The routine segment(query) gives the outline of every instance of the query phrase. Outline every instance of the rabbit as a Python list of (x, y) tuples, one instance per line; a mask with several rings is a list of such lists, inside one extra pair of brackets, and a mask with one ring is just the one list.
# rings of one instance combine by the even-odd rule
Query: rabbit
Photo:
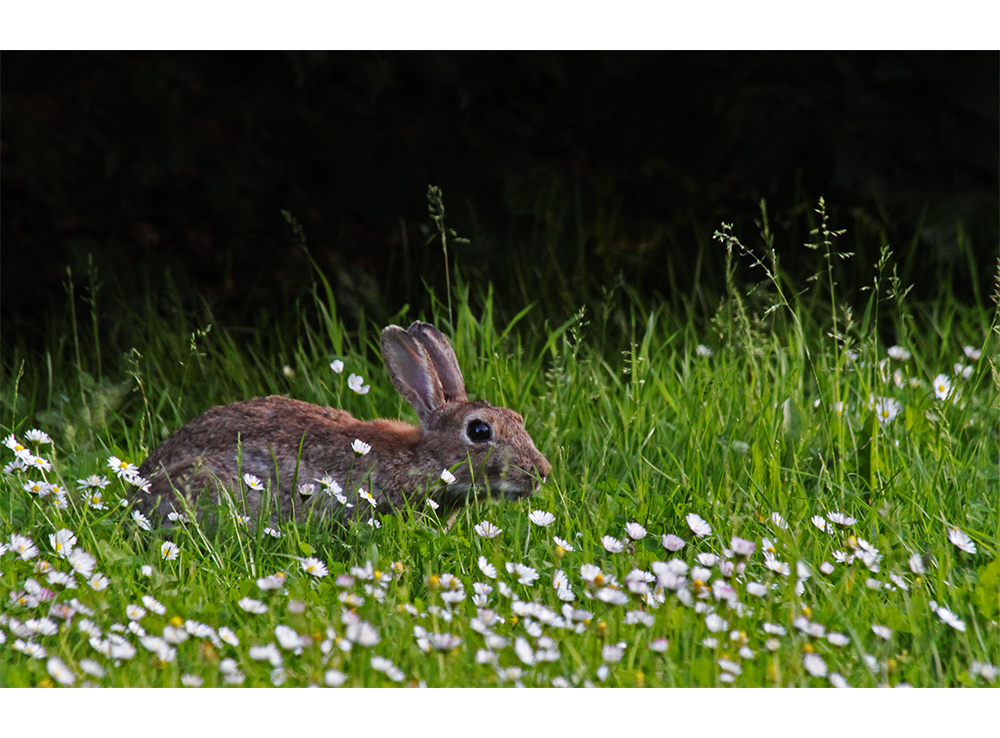
[[(359, 420), (346, 411), (273, 395), (215, 407), (173, 433), (143, 461), (138, 472), (150, 482), (148, 492), (136, 491), (136, 508), (162, 519), (171, 511), (182, 511), (176, 496), (182, 495), (195, 505), (200, 495), (210, 494), (215, 502), (229, 494), (239, 513), (244, 499), (247, 516), (256, 521), (265, 494), (270, 493), (270, 522), (293, 517), (300, 522), (312, 514), (328, 514), (344, 523), (353, 517), (369, 520), (374, 505), (357, 490), (366, 490), (380, 513), (390, 513), (408, 503), (415, 507), (430, 497), (448, 512), (486, 491), (512, 500), (531, 495), (551, 472), (551, 465), (535, 446), (518, 412), (483, 401), (469, 401), (454, 350), (446, 337), (431, 324), (415, 321), (406, 330), (393, 324), (381, 331), (381, 349), (392, 384), (417, 412), (419, 427), (393, 419)], [(253, 490), (243, 479), (244, 473), (258, 476), (265, 491)], [(353, 447), (357, 438), (371, 449), (363, 455)], [(307, 496), (298, 493), (301, 485), (313, 485), (314, 494)]]

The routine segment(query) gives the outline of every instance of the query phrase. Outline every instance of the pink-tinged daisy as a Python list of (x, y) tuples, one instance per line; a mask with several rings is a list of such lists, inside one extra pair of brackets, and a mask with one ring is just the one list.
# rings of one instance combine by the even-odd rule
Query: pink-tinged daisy
[(303, 570), (307, 573), (314, 577), (320, 578), (328, 575), (328, 570), (324, 562), (314, 557), (309, 557), (304, 559), (300, 562)]
[(180, 549), (178, 545), (170, 541), (164, 541), (161, 545), (160, 550), (161, 556), (163, 559), (168, 561), (177, 559), (180, 553)]
[(823, 658), (819, 655), (815, 653), (806, 653), (803, 657), (803, 666), (808, 673), (814, 677), (823, 677), (827, 676), (828, 670), (827, 666)]
[(473, 530), (480, 536), (489, 539), (497, 537), (503, 530), (496, 526), (492, 523), (484, 520), (474, 526)]
[(606, 535), (601, 538), (602, 545), (609, 553), (621, 553), (624, 549), (624, 544), (619, 540), (611, 536)]
[(363, 377), (352, 373), (349, 376), (348, 381), (348, 385), (351, 390), (360, 395), (363, 395), (368, 393), (370, 389), (370, 385), (364, 385)]
[(669, 646), (669, 641), (665, 638), (658, 638), (649, 643), (649, 648), (651, 650), (658, 653), (662, 653), (666, 652)]
[(311, 483), (305, 483), (298, 486), (298, 491), (299, 495), (303, 497), (308, 498), (313, 496), (316, 490), (316, 485)]
[(959, 549), (964, 552), (974, 555), (977, 551), (976, 545), (962, 529), (954, 527), (949, 529), (948, 536), (949, 540)]
[(555, 521), (555, 516), (551, 512), (539, 510), (534, 510), (529, 513), (528, 517), (530, 522), (541, 527), (547, 527)]
[(699, 537), (704, 537), (710, 535), (712, 530), (708, 523), (705, 520), (695, 513), (689, 513), (686, 517), (686, 521), (693, 534)]
[(617, 663), (621, 661), (625, 654), (626, 643), (624, 641), (614, 644), (605, 644), (602, 648), (602, 658), (605, 663)]
[(626, 533), (632, 540), (639, 541), (647, 535), (647, 530), (640, 524), (636, 522), (629, 522), (624, 525)]
[(820, 572), (825, 575), (829, 575), (833, 573), (834, 569), (833, 564), (823, 561), (819, 568)]
[(679, 550), (685, 546), (685, 541), (679, 537), (673, 534), (667, 534), (662, 536), (661, 543), (668, 551), (675, 552)]
[(9, 550), (17, 554), (22, 560), (27, 561), (38, 555), (38, 548), (30, 538), (15, 533), (10, 535), (9, 540)]
[(734, 536), (731, 539), (731, 547), (735, 555), (745, 557), (752, 556), (756, 549), (756, 545), (754, 542)]

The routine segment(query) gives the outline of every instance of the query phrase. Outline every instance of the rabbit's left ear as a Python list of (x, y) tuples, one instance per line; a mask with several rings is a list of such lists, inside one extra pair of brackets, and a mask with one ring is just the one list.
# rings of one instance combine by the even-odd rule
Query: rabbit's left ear
[(467, 396), (464, 384), (464, 379), (453, 348), (447, 338), (431, 324), (424, 322), (416, 321), (409, 326), (406, 332), (420, 344), (431, 361), (434, 367), (442, 387), (446, 402), (463, 402), (467, 400)]
[(400, 326), (387, 326), (382, 332), (380, 342), (384, 360), (391, 380), (396, 389), (413, 407), (423, 424), (434, 411), (445, 405), (445, 393), (433, 363), (421, 344)]

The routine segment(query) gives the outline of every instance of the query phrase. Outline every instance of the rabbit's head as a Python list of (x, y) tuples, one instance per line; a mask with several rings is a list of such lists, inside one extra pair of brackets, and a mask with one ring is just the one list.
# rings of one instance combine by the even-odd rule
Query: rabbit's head
[(398, 391), (415, 408), (423, 432), (417, 464), (423, 472), (438, 473), (447, 468), (454, 477), (440, 497), (448, 503), (460, 503), (470, 496), (486, 492), (513, 498), (530, 495), (551, 471), (551, 465), (537, 449), (524, 427), (523, 417), (509, 408), (495, 407), (484, 401), (469, 402), (463, 378), (453, 349), (444, 335), (428, 323), (415, 322), (406, 330), (394, 325), (388, 327), (381, 333), (381, 347), (390, 378)]

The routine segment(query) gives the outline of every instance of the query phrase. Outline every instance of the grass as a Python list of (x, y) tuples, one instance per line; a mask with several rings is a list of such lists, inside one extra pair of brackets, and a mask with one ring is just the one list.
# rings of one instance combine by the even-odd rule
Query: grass
[[(697, 315), (702, 298), (673, 304), (645, 302), (622, 286), (561, 310), (527, 310), (503, 321), (492, 290), (473, 290), (456, 270), (453, 292), (425, 316), (451, 336), (471, 394), (518, 410), (555, 472), (537, 495), (524, 502), (484, 501), (463, 508), (451, 525), (420, 504), (380, 519), (381, 527), (282, 523), (278, 537), (225, 520), (214, 528), (189, 524), (167, 532), (142, 530), (121, 500), (131, 488), (107, 467), (111, 455), (137, 464), (166, 434), (214, 404), (275, 392), (347, 409), (360, 418), (415, 418), (390, 385), (378, 358), (376, 324), (350, 334), (339, 319), (334, 295), (321, 279), (307, 320), (277, 330), (270, 315), (253, 332), (160, 316), (150, 305), (120, 319), (142, 329), (110, 350), (96, 327), (106, 318), (92, 292), (91, 315), (58, 326), (44, 357), (4, 346), (0, 431), (42, 458), (37, 468), (15, 469), (15, 451), (5, 446), (0, 491), (0, 682), (4, 686), (92, 683), (107, 686), (247, 685), (610, 686), (983, 686), (999, 684), (1000, 399), (997, 305), (962, 308), (949, 299), (910, 305), (885, 254), (863, 308), (853, 314), (837, 294), (835, 240), (820, 207), (816, 238), (819, 280), (795, 288), (782, 276), (764, 216), (760, 248), (747, 248), (725, 227), (716, 236), (731, 256), (730, 285), (712, 315)], [(110, 479), (96, 506), (92, 490), (77, 487), (92, 474)], [(749, 263), (763, 277), (747, 291), (734, 275)], [(353, 371), (372, 386), (367, 396), (350, 392), (345, 379)], [(879, 328), (888, 325), (900, 346), (891, 359)], [(64, 528), (76, 536), (62, 551), (55, 550), (55, 534)], [(476, 532), (483, 520), (502, 530), (491, 539)], [(553, 513), (546, 527), (530, 520), (532, 510)], [(53, 443), (28, 440), (33, 428), (47, 432)], [(679, 551), (665, 549), (665, 535), (684, 539)], [(24, 490), (27, 482), (43, 482), (42, 495)]]

